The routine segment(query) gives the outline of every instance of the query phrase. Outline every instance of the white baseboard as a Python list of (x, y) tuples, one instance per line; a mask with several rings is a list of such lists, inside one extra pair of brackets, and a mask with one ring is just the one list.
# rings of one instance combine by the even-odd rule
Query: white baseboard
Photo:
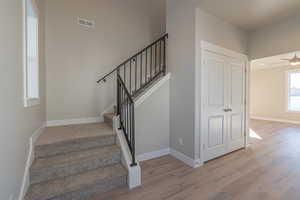
[(27, 159), (25, 167), (24, 174), (23, 178), (20, 192), (18, 200), (23, 200), (28, 189), (30, 184), (29, 180), (30, 172), (30, 168), (34, 160), (34, 145), (38, 137), (40, 136), (44, 129), (46, 125), (46, 123), (45, 123), (33, 133), (29, 140), (29, 149), (27, 157)]
[(179, 160), (180, 160), (186, 164), (193, 168), (197, 168), (201, 166), (202, 166), (202, 164), (200, 160), (195, 160), (185, 155), (184, 154), (173, 149), (170, 149), (170, 153), (171, 155)]
[(296, 124), (300, 124), (300, 121), (290, 120), (281, 119), (277, 118), (271, 118), (261, 117), (255, 116), (251, 116), (250, 119), (262, 120), (267, 121), (271, 121), (285, 123)]
[(162, 149), (160, 150), (147, 153), (141, 154), (137, 156), (137, 160), (141, 162), (142, 161), (150, 160), (151, 159), (157, 158), (167, 155), (171, 154), (170, 153), (170, 149), (168, 148), (164, 148), (166, 149)]
[(69, 125), (80, 124), (95, 123), (102, 122), (104, 121), (103, 117), (96, 117), (94, 118), (83, 118), (73, 119), (59, 120), (47, 121), (47, 127), (62, 126)]

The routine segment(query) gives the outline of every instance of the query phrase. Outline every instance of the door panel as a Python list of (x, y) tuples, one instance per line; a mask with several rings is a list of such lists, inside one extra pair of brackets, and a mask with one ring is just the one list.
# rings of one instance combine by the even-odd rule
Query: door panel
[(244, 78), (243, 72), (244, 68), (243, 70), (242, 66), (234, 66), (232, 67), (231, 68), (231, 96), (230, 94), (231, 100), (231, 105), (242, 105), (243, 103), (243, 82), (243, 76)]
[(242, 127), (243, 121), (242, 123), (243, 119), (243, 115), (242, 117), (241, 114), (233, 114), (231, 115), (230, 124), (231, 122), (230, 127), (230, 137), (231, 141), (233, 141), (241, 139), (243, 136), (243, 125)]
[(228, 66), (229, 74), (229, 89), (228, 93), (229, 97), (229, 106), (233, 111), (228, 113), (228, 121), (230, 129), (229, 130), (229, 141), (228, 139), (229, 152), (237, 150), (243, 148), (245, 143), (244, 122), (245, 117), (244, 116), (245, 109), (244, 104), (244, 89), (245, 65), (241, 62), (231, 59)]
[(211, 106), (223, 106), (224, 104), (224, 63), (222, 60), (210, 59), (208, 61), (207, 59), (208, 71), (208, 104)]
[(205, 74), (204, 79), (204, 91), (205, 95), (204, 102), (204, 111), (205, 115), (204, 120), (204, 130), (203, 137), (205, 145), (204, 152), (204, 157), (205, 161), (215, 158), (222, 155), (226, 152), (228, 142), (226, 141), (227, 135), (227, 126), (225, 114), (223, 110), (227, 103), (225, 98), (226, 96), (226, 91), (225, 89), (227, 84), (226, 79), (226, 61), (225, 57), (209, 52), (205, 52), (205, 64), (203, 70)]
[(221, 145), (224, 145), (224, 140), (225, 136), (224, 125), (225, 124), (224, 120), (224, 116), (220, 115), (222, 116), (218, 116), (210, 117), (208, 120), (208, 148), (215, 148)]

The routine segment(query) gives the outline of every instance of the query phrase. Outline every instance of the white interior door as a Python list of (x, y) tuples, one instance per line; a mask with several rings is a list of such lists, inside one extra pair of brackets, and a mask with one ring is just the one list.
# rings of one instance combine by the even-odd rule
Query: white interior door
[(224, 109), (228, 103), (226, 98), (227, 94), (226, 90), (227, 86), (226, 69), (226, 58), (222, 56), (209, 52), (205, 52), (204, 69), (203, 68), (204, 76), (204, 114), (204, 121), (203, 125), (204, 133), (203, 137), (205, 142), (204, 145), (205, 152), (204, 157), (205, 161), (209, 160), (222, 155), (227, 152), (227, 135), (228, 123), (226, 120), (226, 114), (224, 111)]
[(203, 117), (202, 121), (203, 131), (203, 139), (204, 161), (207, 161), (244, 147), (245, 141), (244, 129), (245, 123), (244, 87), (245, 81), (245, 64), (237, 59), (229, 57), (216, 53), (208, 51), (204, 51), (203, 56), (203, 94)]
[(229, 127), (228, 134), (228, 141), (229, 147), (228, 151), (231, 152), (243, 148), (245, 144), (245, 92), (244, 94), (245, 86), (245, 64), (237, 60), (229, 59), (228, 68), (229, 87), (228, 88), (229, 102), (228, 107), (230, 108), (230, 112), (228, 112), (228, 129)]

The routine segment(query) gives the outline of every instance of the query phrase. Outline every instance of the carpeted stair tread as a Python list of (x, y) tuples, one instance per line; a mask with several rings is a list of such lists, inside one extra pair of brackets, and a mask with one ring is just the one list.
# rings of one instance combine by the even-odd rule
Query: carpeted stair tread
[(47, 127), (42, 135), (39, 137), (35, 146), (35, 157), (40, 158), (64, 154), (76, 151), (86, 150), (88, 149), (107, 146), (116, 144), (115, 143), (116, 136), (112, 128), (109, 124), (105, 123), (96, 123), (92, 124), (72, 125), (67, 126), (53, 127)]
[(47, 127), (44, 132), (38, 139), (36, 145), (36, 146), (53, 144), (72, 140), (76, 140), (85, 138), (96, 137), (100, 137), (111, 136), (115, 135), (113, 132), (112, 128), (106, 123), (94, 123), (90, 124), (72, 125), (65, 126), (51, 127)]
[(25, 199), (28, 200), (38, 200), (61, 199), (81, 199), (79, 195), (85, 196), (90, 195), (87, 193), (97, 192), (95, 191), (102, 192), (114, 188), (114, 185), (119, 188), (121, 184), (126, 184), (126, 178), (127, 172), (121, 164), (117, 164), (105, 167), (68, 177), (64, 178), (32, 185), (29, 190)]
[(30, 174), (30, 179), (32, 184), (40, 182), (64, 177), (85, 171), (89, 170), (93, 170), (97, 168), (113, 164), (120, 162), (120, 155), (121, 157), (120, 149), (115, 145), (110, 146), (90, 149), (82, 151), (68, 153), (56, 156), (41, 158), (35, 160), (31, 167)]

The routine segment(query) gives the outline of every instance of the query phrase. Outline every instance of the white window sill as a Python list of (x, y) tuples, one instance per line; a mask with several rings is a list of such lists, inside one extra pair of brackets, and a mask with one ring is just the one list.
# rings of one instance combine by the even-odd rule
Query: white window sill
[(25, 99), (24, 104), (25, 107), (30, 107), (35, 106), (40, 104), (40, 99), (38, 98), (31, 98), (29, 99)]

